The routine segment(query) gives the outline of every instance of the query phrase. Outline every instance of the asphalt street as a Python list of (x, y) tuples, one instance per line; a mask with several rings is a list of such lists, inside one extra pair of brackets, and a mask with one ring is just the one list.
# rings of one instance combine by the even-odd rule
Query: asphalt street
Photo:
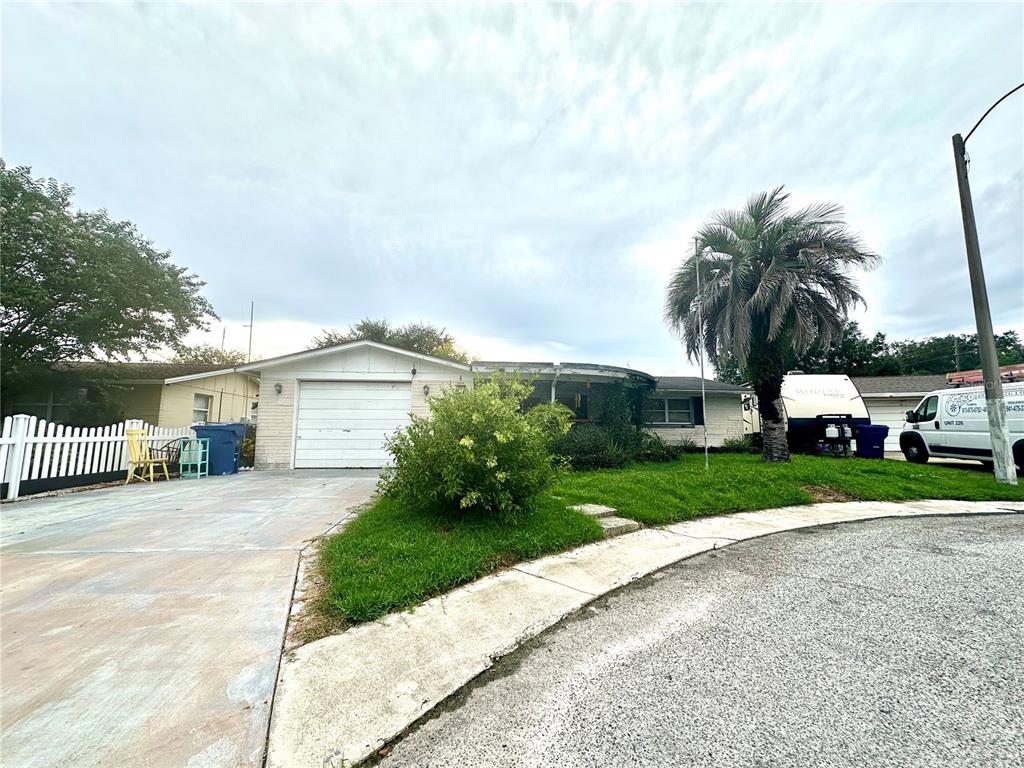
[(893, 519), (807, 529), (744, 542), (685, 561), (601, 599), (510, 655), (395, 744), (381, 766), (466, 766), (903, 766), (1023, 766), (1024, 755), (1024, 515), (1001, 516)]

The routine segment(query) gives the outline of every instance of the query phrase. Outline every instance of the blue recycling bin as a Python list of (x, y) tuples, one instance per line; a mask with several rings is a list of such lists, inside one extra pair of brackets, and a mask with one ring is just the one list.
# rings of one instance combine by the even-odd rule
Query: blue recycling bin
[(242, 441), (245, 435), (246, 428), (244, 424), (238, 423), (208, 423), (203, 425), (197, 425), (192, 427), (197, 437), (209, 439), (209, 475), (224, 475), (237, 473), (239, 469), (239, 458)]
[(883, 459), (885, 448), (884, 444), (890, 428), (886, 425), (870, 424), (859, 426), (856, 436), (856, 451), (858, 456), (862, 458)]

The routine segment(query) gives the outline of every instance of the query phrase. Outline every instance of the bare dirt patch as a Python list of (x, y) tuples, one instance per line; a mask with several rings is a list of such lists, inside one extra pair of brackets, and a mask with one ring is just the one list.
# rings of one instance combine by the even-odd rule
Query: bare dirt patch
[(816, 485), (802, 485), (802, 489), (811, 495), (815, 503), (832, 502), (844, 502), (857, 500), (855, 498), (842, 492), (828, 486)]
[(289, 651), (325, 636), (338, 633), (346, 628), (346, 624), (322, 609), (321, 602), (326, 586), (326, 580), (321, 576), (317, 566), (323, 539), (318, 539), (302, 552), (300, 568), (288, 623), (284, 650)]

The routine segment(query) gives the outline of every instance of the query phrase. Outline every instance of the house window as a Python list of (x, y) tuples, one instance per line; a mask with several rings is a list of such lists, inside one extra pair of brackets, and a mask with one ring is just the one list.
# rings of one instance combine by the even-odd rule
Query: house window
[(694, 424), (692, 404), (692, 398), (662, 398), (650, 398), (645, 409), (645, 423), (655, 425), (677, 425), (690, 426)]
[(193, 399), (192, 423), (196, 423), (209, 421), (209, 416), (212, 403), (212, 395), (194, 394)]

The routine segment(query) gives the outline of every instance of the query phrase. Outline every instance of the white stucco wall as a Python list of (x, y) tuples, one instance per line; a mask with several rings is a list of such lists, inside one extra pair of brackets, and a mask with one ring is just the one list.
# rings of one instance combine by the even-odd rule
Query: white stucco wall
[[(369, 346), (363, 346), (293, 362), (267, 366), (261, 370), (258, 425), (255, 458), (255, 469), (284, 469), (293, 467), (297, 382), (304, 380), (322, 380), (407, 381), (411, 390), (411, 412), (417, 416), (429, 415), (423, 387), (428, 386), (432, 395), (443, 388), (461, 383), (472, 388), (473, 376), (469, 371)], [(275, 384), (281, 384), (281, 394), (275, 391)]]

